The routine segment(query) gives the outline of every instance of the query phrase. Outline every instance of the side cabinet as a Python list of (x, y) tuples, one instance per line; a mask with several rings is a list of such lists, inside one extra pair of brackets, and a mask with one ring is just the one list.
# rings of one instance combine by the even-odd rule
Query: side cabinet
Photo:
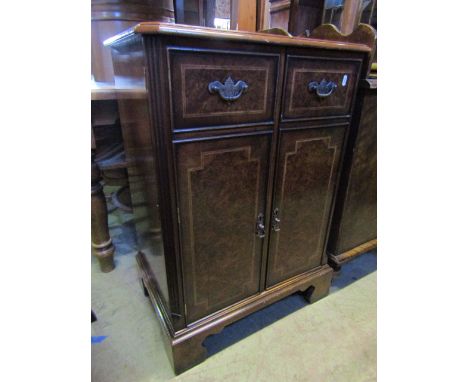
[(370, 51), (365, 45), (328, 42), (310, 39), (216, 30), (158, 23), (143, 23), (110, 41), (112, 48), (117, 87), (126, 86), (118, 94), (124, 132), (128, 142), (127, 157), (136, 176), (131, 178), (132, 198), (138, 214), (135, 218), (139, 244), (138, 262), (144, 291), (151, 301), (161, 322), (169, 356), (176, 373), (182, 372), (207, 358), (203, 342), (207, 336), (219, 332), (226, 326), (295, 292), (301, 292), (310, 303), (328, 295), (333, 271), (329, 265), (325, 250), (343, 156), (342, 150), (346, 142), (362, 65)]
[(357, 103), (359, 107), (355, 114), (350, 138), (346, 151), (346, 158), (339, 187), (336, 206), (327, 250), (329, 255), (330, 263), (335, 269), (339, 269), (341, 265), (361, 254), (376, 248), (377, 244), (377, 79), (366, 79), (361, 82)]

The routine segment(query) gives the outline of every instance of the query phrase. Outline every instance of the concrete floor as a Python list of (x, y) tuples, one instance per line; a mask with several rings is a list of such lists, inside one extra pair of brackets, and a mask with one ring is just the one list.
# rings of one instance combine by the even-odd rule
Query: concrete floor
[(210, 357), (201, 364), (176, 377), (173, 372), (163, 346), (159, 325), (149, 300), (144, 296), (139, 282), (135, 259), (136, 243), (130, 214), (114, 211), (109, 218), (111, 232), (116, 248), (116, 269), (110, 273), (100, 273), (96, 259), (92, 259), (92, 308), (99, 319), (91, 325), (92, 337), (92, 380), (96, 382), (146, 382), (175, 380), (180, 381), (270, 381), (355, 382), (376, 380), (376, 253), (366, 254), (345, 265), (340, 275), (334, 280), (329, 297), (309, 306), (301, 296), (293, 295), (224, 329), (221, 333), (208, 338), (205, 343)]

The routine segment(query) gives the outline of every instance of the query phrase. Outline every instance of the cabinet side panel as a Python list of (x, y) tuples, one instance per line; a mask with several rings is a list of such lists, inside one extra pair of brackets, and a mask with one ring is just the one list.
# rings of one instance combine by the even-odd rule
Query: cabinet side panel
[(139, 249), (145, 257), (150, 267), (150, 273), (167, 307), (171, 306), (170, 301), (167, 278), (164, 246), (162, 233), (159, 194), (158, 166), (156, 152), (151, 129), (147, 87), (145, 79), (146, 62), (141, 38), (136, 37), (131, 40), (123, 43), (112, 50), (113, 61), (119, 108), (126, 158), (128, 165), (128, 174), (132, 200), (135, 227), (137, 232)]
[(333, 225), (334, 234), (329, 246), (329, 251), (335, 255), (341, 254), (367, 242), (376, 239), (377, 235), (377, 90), (364, 90), (362, 110), (356, 140), (354, 146), (350, 148), (352, 155), (348, 178), (343, 180), (339, 191), (344, 193), (342, 203), (341, 220), (338, 225)]

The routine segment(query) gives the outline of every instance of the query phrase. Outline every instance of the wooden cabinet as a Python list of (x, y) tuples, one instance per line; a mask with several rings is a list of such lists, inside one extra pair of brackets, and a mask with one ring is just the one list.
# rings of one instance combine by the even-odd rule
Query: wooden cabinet
[(359, 107), (354, 116), (353, 127), (346, 150), (346, 159), (340, 182), (335, 211), (327, 249), (331, 265), (338, 270), (341, 265), (358, 255), (374, 249), (377, 245), (377, 79), (369, 78), (361, 82), (358, 98)]
[[(369, 50), (366, 46), (252, 33), (227, 32), (157, 23), (144, 23), (111, 40), (116, 80), (129, 89), (118, 94), (131, 174), (139, 174), (130, 179), (140, 251), (137, 258), (145, 291), (153, 303), (167, 338), (169, 357), (177, 374), (202, 361), (207, 356), (202, 344), (207, 336), (220, 331), (225, 326), (294, 292), (302, 292), (311, 303), (327, 295), (332, 275), (325, 250), (344, 146), (347, 138), (357, 83), (364, 61), (368, 60)], [(146, 106), (145, 111), (133, 105)]]

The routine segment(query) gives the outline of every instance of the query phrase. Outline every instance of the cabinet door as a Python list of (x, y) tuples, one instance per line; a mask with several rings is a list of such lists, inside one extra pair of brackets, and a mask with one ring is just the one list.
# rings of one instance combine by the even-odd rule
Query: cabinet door
[(260, 274), (263, 240), (256, 233), (256, 225), (258, 216), (265, 213), (266, 189), (268, 173), (268, 159), (270, 147), (270, 134), (232, 138), (224, 138), (176, 144), (177, 173), (179, 196), (180, 234), (182, 253), (183, 280), (186, 308), (187, 323), (193, 322), (205, 316), (259, 292), (260, 288)]
[(281, 130), (280, 143), (275, 186), (268, 263), (267, 286), (271, 286), (286, 279), (317, 267), (321, 265), (333, 197), (345, 131), (345, 127), (331, 127), (327, 128), (308, 128), (297, 130)]

